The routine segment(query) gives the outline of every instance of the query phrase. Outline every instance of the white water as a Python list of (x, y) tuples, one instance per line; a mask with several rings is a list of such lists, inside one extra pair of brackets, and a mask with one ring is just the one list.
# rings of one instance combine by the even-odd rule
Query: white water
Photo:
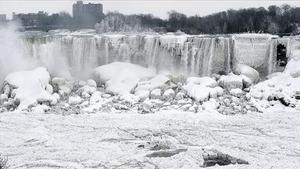
[[(62, 32), (56, 31), (49, 33), (32, 33), (28, 32), (22, 33), (22, 38), (20, 38), (18, 33), (14, 32), (12, 28), (2, 29), (0, 41), (1, 43), (0, 51), (2, 51), (0, 60), (2, 77), (8, 73), (16, 70), (25, 69), (26, 65), (35, 66), (46, 66), (50, 72), (52, 76), (87, 78), (93, 68), (102, 65), (116, 61), (129, 62), (156, 69), (156, 71), (169, 71), (180, 74), (206, 76), (215, 73), (229, 73), (234, 64), (242, 62), (256, 68), (261, 72), (267, 74), (272, 72), (274, 63), (276, 41), (267, 38), (271, 36), (264, 36), (260, 39), (255, 35), (250, 35), (243, 39), (230, 36), (206, 36), (165, 34), (161, 35), (155, 34), (150, 35), (138, 34), (134, 35), (116, 34), (97, 34), (90, 32)], [(31, 59), (30, 63), (26, 62)]]
[[(86, 77), (92, 68), (115, 61), (130, 62), (148, 67), (152, 67), (159, 71), (163, 70), (190, 75), (209, 75), (213, 73), (225, 72), (228, 73), (230, 69), (230, 43), (231, 39), (227, 37), (210, 37), (190, 36), (160, 35), (79, 35), (70, 35), (56, 36), (48, 36), (29, 38), (24, 39), (27, 54), (42, 61), (46, 66), (51, 68), (53, 63), (61, 68), (68, 68), (72, 74), (81, 77)], [(55, 70), (49, 72), (57, 70), (55, 66)]]
[(5, 26), (0, 26), (0, 84), (2, 84), (3, 80), (3, 79), (7, 74), (11, 72), (29, 68), (35, 65), (34, 61), (28, 58), (25, 58), (23, 54), (22, 48), (22, 44), (20, 40), (20, 36), (16, 31), (18, 27), (14, 24), (10, 24)]

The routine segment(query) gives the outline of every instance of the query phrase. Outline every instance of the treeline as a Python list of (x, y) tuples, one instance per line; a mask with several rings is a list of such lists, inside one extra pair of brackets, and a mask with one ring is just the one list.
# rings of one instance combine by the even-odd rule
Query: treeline
[(75, 23), (72, 17), (69, 13), (65, 12), (62, 12), (49, 15), (48, 13), (41, 11), (37, 13), (21, 14), (17, 14), (13, 16), (13, 20), (16, 20), (22, 23), (22, 24), (27, 30), (29, 29), (33, 29), (47, 31), (51, 29), (64, 28), (71, 29), (74, 27)]
[(194, 16), (188, 17), (185, 15), (172, 10), (169, 14), (169, 17), (167, 21), (165, 26), (167, 31), (173, 31), (180, 30), (187, 33), (192, 34), (206, 33), (219, 34), (231, 33), (250, 32), (262, 32), (275, 34), (282, 33), (298, 33), (298, 26), (300, 23), (300, 8), (296, 7), (292, 7), (288, 5), (283, 5), (280, 7), (273, 5), (266, 9), (262, 7), (258, 8), (252, 8), (236, 10), (231, 9), (226, 11), (220, 12), (206, 16), (202, 17), (198, 16)]
[[(125, 15), (118, 12), (111, 12), (107, 13), (104, 19), (94, 24), (98, 32), (131, 31), (149, 31), (150, 29), (159, 32), (175, 32), (179, 30), (189, 34), (221, 34), (247, 32), (260, 32), (276, 34), (293, 33), (298, 33), (298, 28), (300, 24), (300, 8), (287, 5), (277, 6), (273, 5), (266, 8), (261, 7), (257, 8), (240, 9), (236, 10), (230, 9), (226, 11), (216, 13), (202, 17), (197, 15), (188, 17), (184, 14), (174, 11), (168, 12), (168, 19), (162, 19), (149, 14), (145, 14)], [(63, 12), (56, 14), (49, 15), (43, 12), (30, 16), (27, 14), (18, 17), (23, 19), (22, 20), (23, 25), (31, 27), (36, 25), (39, 29), (46, 30), (54, 28), (67, 28), (72, 30), (87, 27), (91, 27), (86, 25), (79, 27), (70, 14)]]
[[(257, 8), (252, 8), (235, 10), (231, 9), (226, 11), (216, 13), (202, 17), (197, 15), (189, 17), (184, 14), (173, 11), (168, 12), (168, 19), (163, 20), (154, 16), (150, 14), (130, 15), (123, 15), (119, 13), (117, 15), (121, 15), (125, 18), (124, 21), (126, 24), (126, 20), (130, 20), (130, 18), (134, 18), (134, 20), (138, 20), (141, 27), (148, 28), (158, 31), (175, 32), (179, 30), (186, 33), (191, 34), (223, 34), (232, 33), (251, 32), (260, 33), (260, 32), (276, 34), (291, 33), (297, 33), (300, 22), (300, 8), (296, 7), (292, 7), (288, 5), (283, 5), (280, 7), (273, 5), (266, 8), (261, 7)], [(108, 18), (111, 18), (117, 14), (115, 13), (110, 13)]]

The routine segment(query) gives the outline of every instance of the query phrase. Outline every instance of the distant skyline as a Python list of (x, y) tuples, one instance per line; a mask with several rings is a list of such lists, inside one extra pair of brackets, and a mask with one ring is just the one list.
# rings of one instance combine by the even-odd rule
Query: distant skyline
[[(253, 0), (243, 1), (233, 0), (229, 1), (225, 0), (214, 0), (210, 1), (204, 0), (188, 0), (184, 1), (178, 0), (154, 0), (150, 1), (130, 0), (108, 0), (104, 1), (96, 0), (91, 1), (90, 0), (82, 2), (86, 3), (103, 3), (104, 13), (106, 13), (109, 11), (118, 11), (125, 14), (138, 14), (142, 13), (147, 14), (149, 13), (155, 16), (163, 18), (167, 18), (167, 12), (173, 10), (186, 14), (187, 16), (198, 15), (203, 16), (222, 11), (230, 9), (236, 9), (254, 7), (267, 7), (271, 5), (275, 5), (280, 6), (283, 4), (288, 4), (292, 6), (300, 7), (300, 1), (275, 1)], [(66, 11), (72, 15), (72, 4), (76, 2), (76, 0), (71, 0), (67, 1), (61, 0), (55, 0), (51, 1), (45, 0), (36, 0), (32, 1), (28, 0), (18, 1), (12, 0), (10, 1), (0, 0), (0, 14), (7, 14), (7, 18), (10, 19), (12, 18), (12, 12), (21, 13), (36, 13), (39, 11), (44, 11), (50, 14), (55, 13), (62, 11)]]

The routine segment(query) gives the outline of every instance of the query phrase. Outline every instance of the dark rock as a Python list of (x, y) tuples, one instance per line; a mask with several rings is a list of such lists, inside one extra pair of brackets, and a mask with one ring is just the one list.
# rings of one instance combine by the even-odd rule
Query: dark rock
[(169, 157), (173, 156), (182, 152), (186, 152), (188, 150), (186, 149), (175, 149), (177, 150), (167, 151), (160, 151), (154, 152), (150, 154), (146, 155), (146, 157), (154, 158), (161, 157)]
[(238, 164), (249, 164), (249, 162), (245, 161), (245, 160), (234, 157), (224, 153), (218, 152), (220, 151), (212, 150), (214, 151), (204, 152), (203, 154), (204, 164), (203, 162), (203, 167), (208, 167), (216, 165), (225, 166), (223, 165)]

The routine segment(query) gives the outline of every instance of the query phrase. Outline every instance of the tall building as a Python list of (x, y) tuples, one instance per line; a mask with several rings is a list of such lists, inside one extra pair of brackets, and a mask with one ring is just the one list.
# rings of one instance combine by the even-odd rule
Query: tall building
[(82, 27), (93, 27), (96, 23), (101, 21), (102, 20), (104, 16), (103, 11), (103, 5), (99, 3), (100, 4), (93, 4), (91, 3), (85, 4), (84, 5), (82, 1), (78, 1), (74, 4), (73, 5), (73, 17), (77, 25), (81, 26)]
[(0, 14), (0, 22), (6, 22), (7, 21), (6, 18), (6, 14)]

